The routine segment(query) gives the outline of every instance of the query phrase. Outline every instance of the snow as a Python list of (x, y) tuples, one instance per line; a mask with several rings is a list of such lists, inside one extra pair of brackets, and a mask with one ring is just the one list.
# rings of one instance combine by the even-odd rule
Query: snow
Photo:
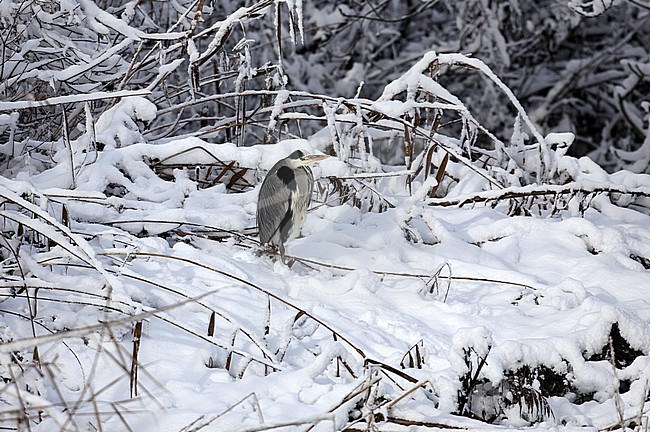
[(145, 33), (128, 25), (125, 21), (114, 16), (100, 8), (91, 0), (79, 0), (79, 5), (83, 11), (86, 18), (86, 25), (101, 34), (109, 34), (109, 28), (117, 31), (127, 37), (126, 41), (130, 39), (139, 40), (145, 35)]
[[(575, 137), (570, 133), (541, 134), (509, 90), (483, 62), (463, 55), (428, 53), (401, 77), (389, 83), (377, 101), (354, 101), (386, 116), (383, 127), (422, 109), (451, 110), (478, 124), (461, 100), (423, 72), (435, 61), (473, 66), (499, 85), (518, 111), (510, 167), (527, 168), (514, 153), (535, 150), (538, 182), (499, 184), (488, 169), (475, 167), (468, 158), (455, 157), (440, 180), (405, 166), (384, 166), (370, 151), (362, 162), (347, 141), (347, 124), (373, 135), (356, 116), (340, 110), (344, 101), (322, 98), (323, 129), (312, 136), (244, 147), (189, 137), (148, 138), (145, 129), (162, 112), (145, 94), (118, 92), (119, 100), (94, 121), (87, 119), (84, 133), (67, 146), (56, 146), (49, 166), (32, 176), (0, 177), (4, 247), (10, 252), (1, 267), (0, 373), (19, 373), (29, 386), (5, 386), (0, 421), (10, 417), (21, 403), (42, 412), (29, 426), (35, 431), (95, 429), (130, 430), (337, 431), (372, 413), (419, 422), (474, 430), (528, 427), (546, 431), (602, 430), (650, 409), (647, 386), (650, 379), (650, 221), (650, 176), (621, 171), (609, 174), (590, 159), (565, 156)], [(325, 150), (331, 144), (336, 154), (313, 167), (317, 190), (300, 237), (286, 244), (290, 266), (260, 249), (255, 233), (257, 196), (263, 177), (276, 161), (299, 149), (312, 154)], [(204, 52), (188, 41), (190, 66), (211, 56), (222, 44), (229, 28), (252, 12), (243, 7), (210, 28), (216, 34)], [(99, 33), (108, 26), (128, 36), (132, 30), (121, 20), (104, 16), (90, 0), (81, 3)], [(264, 129), (274, 131), (292, 93), (277, 91)], [(111, 93), (54, 98), (39, 105), (85, 102), (117, 95)], [(469, 144), (462, 140), (435, 135), (448, 152)], [(525, 212), (510, 212), (511, 199), (531, 200)], [(1, 111), (37, 106), (27, 102), (0, 102)], [(160, 80), (180, 65), (179, 59), (157, 69)], [(302, 35), (302, 0), (286, 2), (297, 15)], [(494, 416), (497, 426), (468, 418), (468, 414)], [(434, 102), (416, 101), (420, 89), (440, 99)], [(445, 186), (444, 196), (430, 197), (433, 186)], [(526, 148), (525, 123), (536, 142)], [(3, 114), (0, 123), (11, 126), (12, 116)], [(36, 346), (39, 360), (20, 370), (33, 357)], [(403, 427), (394, 430), (427, 430), (426, 426)], [(86, 69), (64, 69), (63, 77)]]
[(284, 109), (284, 105), (288, 100), (290, 95), (287, 90), (281, 90), (276, 97), (273, 105), (273, 109), (270, 116), (268, 127), (268, 133), (273, 133), (276, 127), (277, 121), (278, 116), (282, 113)]
[[(63, 194), (75, 221), (72, 229), (91, 239), (89, 244), (111, 274), (121, 274), (121, 285), (113, 289), (111, 304), (123, 310), (133, 307), (143, 311), (175, 304), (181, 305), (147, 315), (139, 356), (141, 372), (138, 385), (142, 397), (129, 402), (128, 424), (141, 429), (178, 430), (195, 421), (220, 430), (251, 430), (278, 425), (301, 431), (297, 424), (316, 424), (316, 431), (345, 426), (346, 419), (336, 405), (361, 382), (344, 371), (339, 377), (333, 372), (340, 356), (357, 372), (366, 358), (397, 366), (406, 352), (420, 340), (424, 348), (423, 369), (405, 369), (405, 373), (426, 377), (435, 390), (438, 408), (427, 407), (427, 418), (446, 422), (455, 405), (458, 377), (468, 372), (464, 350), (488, 359), (480, 375), (494, 384), (504, 380), (504, 372), (524, 365), (548, 367), (559, 373), (571, 373), (574, 392), (598, 392), (597, 401), (579, 405), (557, 396), (550, 400), (555, 422), (600, 428), (618, 418), (610, 400), (616, 390), (610, 362), (585, 360), (605, 347), (611, 325), (617, 322), (622, 335), (633, 348), (646, 352), (650, 342), (650, 303), (647, 296), (648, 272), (629, 255), (649, 256), (650, 230), (648, 215), (633, 222), (617, 221), (592, 209), (583, 216), (554, 219), (511, 217), (492, 209), (417, 207), (408, 195), (392, 197), (398, 207), (381, 213), (364, 213), (347, 204), (322, 206), (309, 215), (301, 237), (288, 245), (288, 254), (324, 264), (287, 266), (255, 253), (255, 244), (248, 240), (219, 242), (198, 237), (174, 244), (155, 237), (187, 223), (185, 230), (204, 225), (239, 231), (254, 225), (255, 189), (235, 195), (218, 186), (202, 190), (181, 170), (170, 181), (159, 178), (143, 160), (174, 157), (178, 163), (208, 162), (207, 154), (260, 171), (296, 148), (313, 149), (308, 140), (289, 140), (275, 145), (244, 148), (206, 143), (198, 139), (185, 139), (158, 145), (140, 143), (102, 151), (94, 164), (80, 169), (77, 191), (41, 189), (49, 184), (47, 171), (32, 180), (33, 186), (11, 183), (13, 190), (35, 188), (55, 196)], [(626, 394), (625, 409), (633, 414), (641, 400), (640, 383), (648, 379), (647, 356), (618, 372), (635, 383), (635, 397)], [(57, 317), (59, 329), (93, 322), (92, 306), (67, 315), (63, 306), (49, 306), (47, 313)], [(74, 199), (82, 194), (99, 197), (109, 182), (123, 183), (129, 193), (117, 200), (126, 207), (118, 213), (105, 197), (94, 203)], [(109, 385), (117, 370), (105, 354), (96, 378), (110, 387), (106, 399), (127, 397), (125, 382)], [(431, 275), (447, 264), (453, 277), (447, 293), (428, 293), (426, 278), (394, 275)], [(81, 358), (81, 366), (59, 371), (71, 396), (86, 384), (72, 384), (79, 372), (89, 373), (91, 352)], [(410, 243), (403, 232), (420, 218), (439, 241)], [(423, 391), (416, 391), (397, 405), (402, 415), (422, 416)], [(122, 106), (134, 117), (147, 118), (156, 112), (142, 100), (127, 98)], [(81, 277), (82, 273), (39, 272), (38, 277), (56, 286)], [(98, 339), (95, 349), (110, 352), (121, 346), (129, 351), (129, 333), (122, 333), (116, 345)], [(67, 349), (44, 342), (41, 356), (53, 359)], [(215, 336), (205, 338), (211, 309), (219, 312)], [(317, 176), (340, 170), (334, 160), (315, 170)], [(49, 430), (61, 418), (49, 417), (35, 430)], [(241, 355), (233, 357), (229, 370), (223, 368), (229, 346)], [(125, 262), (118, 259), (121, 244), (128, 244), (131, 257)], [(332, 327), (327, 329), (306, 317), (295, 319), (301, 310)], [(118, 417), (107, 417), (105, 427), (121, 424)], [(264, 364), (276, 366), (280, 370), (265, 376)], [(68, 244), (53, 233), (46, 234), (62, 246)], [(5, 297), (4, 307), (22, 300)], [(493, 282), (470, 281), (466, 277), (482, 278)], [(141, 223), (119, 223), (137, 218)], [(399, 397), (396, 387), (387, 393)], [(332, 330), (343, 337), (333, 340)], [(110, 229), (100, 228), (112, 220)]]
[(12, 14), (13, 4), (11, 0), (3, 0), (1, 1), (0, 2), (0, 16), (1, 16), (3, 20), (10, 19)]

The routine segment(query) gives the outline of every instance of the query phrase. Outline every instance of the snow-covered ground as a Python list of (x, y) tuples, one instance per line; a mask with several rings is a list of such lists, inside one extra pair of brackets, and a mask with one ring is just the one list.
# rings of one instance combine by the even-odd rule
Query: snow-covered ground
[[(188, 137), (159, 144), (143, 143), (135, 127), (120, 129), (130, 118), (143, 120), (152, 115), (143, 99), (127, 99), (97, 127), (121, 138), (122, 148), (108, 147), (95, 155), (77, 152), (75, 188), (70, 187), (70, 170), (64, 158), (54, 167), (28, 179), (1, 180), (5, 223), (33, 233), (33, 246), (20, 246), (20, 270), (5, 262), (2, 310), (3, 375), (20, 376), (21, 388), (8, 384), (2, 390), (1, 421), (14, 425), (23, 411), (33, 416), (31, 430), (241, 431), (268, 430), (424, 430), (431, 427), (487, 429), (536, 425), (543, 429), (590, 427), (596, 431), (622, 424), (647, 427), (650, 352), (650, 219), (646, 210), (615, 206), (605, 194), (582, 197), (584, 209), (572, 202), (555, 213), (509, 216), (507, 199), (496, 205), (444, 206), (425, 195), (431, 183), (415, 181), (410, 195), (403, 174), (364, 181), (388, 202), (379, 212), (338, 200), (328, 177), (353, 176), (351, 166), (333, 157), (314, 167), (317, 193), (300, 238), (287, 244), (287, 254), (296, 259), (291, 267), (260, 251), (254, 233), (257, 192), (266, 169), (293, 150), (322, 151), (321, 138), (242, 148)], [(584, 187), (615, 184), (648, 192), (647, 177), (604, 174), (584, 159), (563, 158), (562, 168)], [(212, 185), (195, 179), (215, 179), (223, 169), (227, 173)], [(458, 187), (458, 197), (472, 197), (470, 189)], [(38, 346), (38, 367), (28, 361)], [(230, 170), (222, 168), (235, 160), (238, 165)]]

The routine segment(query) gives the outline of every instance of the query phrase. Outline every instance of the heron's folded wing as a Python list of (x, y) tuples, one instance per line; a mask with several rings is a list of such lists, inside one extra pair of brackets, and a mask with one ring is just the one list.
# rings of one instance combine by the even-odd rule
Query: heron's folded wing
[(257, 221), (260, 234), (260, 239), (262, 243), (269, 243), (276, 233), (279, 234), (280, 223), (285, 219), (286, 215), (289, 210), (291, 191), (281, 179), (273, 173), (269, 173), (265, 179), (259, 192), (257, 210)]

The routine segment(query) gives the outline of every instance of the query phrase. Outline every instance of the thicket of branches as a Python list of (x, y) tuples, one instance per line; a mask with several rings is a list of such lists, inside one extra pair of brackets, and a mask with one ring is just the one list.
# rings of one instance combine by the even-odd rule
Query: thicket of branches
[[(245, 117), (272, 103), (270, 95), (213, 99), (208, 103), (186, 103), (232, 92), (289, 89), (336, 97), (377, 99), (385, 84), (428, 51), (467, 53), (484, 61), (514, 92), (543, 134), (558, 130), (574, 132), (577, 138), (570, 151), (574, 155), (588, 155), (611, 172), (623, 168), (647, 173), (650, 159), (647, 94), (649, 90), (650, 52), (648, 3), (642, 1), (602, 2), (552, 0), (540, 2), (470, 0), (461, 2), (444, 1), (314, 2), (309, 1), (209, 2), (199, 0), (172, 2), (53, 2), (43, 1), (3, 2), (1, 37), (3, 56), (0, 89), (4, 101), (46, 100), (54, 96), (87, 94), (100, 91), (149, 90), (162, 113), (147, 133), (148, 139), (195, 132), (203, 126), (202, 137), (248, 145), (270, 140), (258, 123), (248, 121)], [(113, 99), (24, 110), (0, 117), (5, 145), (2, 153), (14, 157), (28, 153), (38, 161), (42, 141), (53, 142), (66, 136), (73, 139), (85, 131), (85, 125), (117, 100)], [(506, 138), (512, 133), (514, 111), (494, 82), (473, 71), (443, 68), (436, 72), (438, 79), (474, 113), (482, 125)], [(384, 161), (402, 161), (403, 153), (397, 148), (383, 151)], [(321, 126), (293, 132), (307, 136)]]
[[(358, 84), (363, 81), (361, 96), (376, 97), (387, 79), (398, 77), (403, 67), (428, 50), (469, 53), (481, 59), (498, 74), (530, 112), (530, 116), (544, 133), (558, 130), (574, 132), (578, 138), (571, 151), (574, 156), (590, 155), (596, 162), (610, 170), (625, 168), (638, 172), (648, 172), (648, 111), (647, 96), (650, 91), (650, 39), (646, 30), (650, 24), (650, 3), (643, 1), (584, 1), (548, 0), (537, 2), (470, 0), (461, 2), (433, 0), (429, 1), (331, 2), (315, 2), (304, 7), (311, 12), (305, 18), (306, 43), (296, 47), (296, 56), (289, 59), (292, 82), (301, 88), (349, 97), (355, 94)], [(452, 92), (465, 100), (467, 105), (490, 130), (509, 131), (512, 126), (512, 110), (503, 109), (506, 104), (503, 96), (492, 82), (472, 73), (455, 71), (441, 76), (441, 80)]]

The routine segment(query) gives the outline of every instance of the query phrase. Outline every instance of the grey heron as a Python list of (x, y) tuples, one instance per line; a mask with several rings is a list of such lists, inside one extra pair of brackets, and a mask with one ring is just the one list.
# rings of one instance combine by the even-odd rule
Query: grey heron
[(278, 161), (266, 175), (259, 192), (257, 207), (257, 221), (261, 243), (278, 249), (284, 262), (284, 243), (298, 236), (304, 223), (311, 198), (314, 182), (312, 173), (309, 166), (328, 157), (321, 155), (309, 155), (297, 149), (287, 157)]

